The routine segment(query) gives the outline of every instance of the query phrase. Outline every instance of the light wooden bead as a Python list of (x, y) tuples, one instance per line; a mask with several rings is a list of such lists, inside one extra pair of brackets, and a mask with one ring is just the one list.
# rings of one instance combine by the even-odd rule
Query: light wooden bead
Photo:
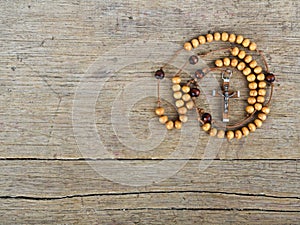
[(178, 76), (176, 76), (172, 78), (173, 85), (174, 84), (179, 84), (181, 82), (181, 78)]
[(238, 66), (237, 64), (237, 69), (241, 71), (242, 70), (246, 67), (246, 64), (243, 62), (239, 62)]
[(228, 40), (229, 42), (234, 43), (236, 40), (236, 35), (234, 34), (230, 34)]
[(235, 138), (239, 140), (240, 139), (241, 139), (243, 135), (241, 131), (240, 130), (236, 130), (235, 133)]
[(192, 49), (192, 44), (190, 42), (186, 42), (184, 45), (184, 49), (188, 51), (191, 51)]
[(217, 135), (217, 137), (221, 139), (222, 137), (223, 139), (225, 135), (225, 131), (221, 130), (218, 130)]
[(258, 129), (259, 128), (262, 126), (262, 121), (259, 119), (255, 119), (254, 122), (254, 123)]
[(247, 110), (245, 111), (249, 114), (252, 114), (253, 113), (255, 109), (252, 105), (248, 105), (245, 110)]
[(182, 93), (179, 91), (175, 92), (174, 91), (173, 97), (176, 99), (180, 99), (182, 97)]
[(245, 64), (246, 63), (250, 63), (252, 60), (253, 59), (251, 55), (247, 55), (244, 59)]
[(180, 99), (181, 100), (177, 100), (175, 103), (176, 107), (179, 108), (183, 106), (184, 106), (184, 101)]
[(241, 44), (243, 42), (244, 38), (242, 35), (238, 35), (236, 39), (236, 43), (239, 44)]
[(248, 82), (252, 82), (256, 80), (256, 76), (253, 74), (251, 74), (247, 76), (247, 80)]
[(219, 32), (215, 32), (217, 33), (214, 33), (214, 39), (215, 41), (219, 41), (221, 38), (221, 34)]
[(246, 127), (244, 127), (241, 129), (244, 137), (248, 136), (249, 134), (249, 129)]
[(244, 59), (246, 55), (246, 52), (243, 50), (241, 50), (238, 55), (238, 56), (240, 59)]
[(158, 109), (157, 107), (155, 111), (156, 115), (160, 116), (164, 114), (165, 110), (163, 107), (158, 107)]
[(249, 89), (253, 89), (252, 90), (257, 88), (257, 83), (256, 82), (252, 82), (248, 84)]
[(188, 93), (190, 91), (190, 87), (185, 85), (182, 87), (182, 91), (185, 93)]
[(251, 42), (249, 46), (249, 50), (254, 51), (255, 51), (257, 47), (256, 43), (252, 42)]
[(212, 42), (214, 38), (212, 34), (207, 34), (206, 37), (207, 42)]
[(255, 102), (254, 107), (256, 111), (260, 111), (262, 108), (262, 104), (260, 103), (256, 103)]
[(248, 67), (247, 67), (243, 70), (243, 74), (246, 76), (250, 74), (251, 73), (251, 69)]
[(238, 55), (240, 51), (238, 47), (234, 47), (231, 51), (231, 53), (233, 56), (237, 56)]
[(187, 108), (185, 107), (179, 107), (181, 108), (177, 108), (179, 109), (177, 110), (179, 114), (186, 114), (187, 112)]
[(254, 71), (256, 74), (260, 74), (262, 71), (262, 67), (258, 66), (254, 68)]
[(270, 112), (270, 108), (266, 106), (264, 106), (261, 111), (266, 114), (269, 114)]
[(206, 131), (206, 132), (210, 130), (211, 126), (211, 124), (209, 123), (204, 123), (206, 124), (202, 125), (202, 130)]
[(174, 84), (172, 87), (172, 89), (174, 92), (179, 91), (181, 90), (181, 86), (178, 84)]
[(227, 131), (226, 134), (227, 139), (230, 140), (234, 138), (234, 132), (232, 131)]
[(226, 58), (223, 59), (223, 62), (224, 66), (229, 66), (231, 61), (230, 60), (230, 59), (226, 57)]
[(248, 126), (248, 128), (250, 132), (254, 132), (256, 129), (256, 128), (255, 124), (251, 123), (249, 123)]
[(265, 121), (267, 117), (268, 116), (264, 113), (259, 113), (258, 116), (259, 119), (263, 121)]
[(188, 117), (185, 115), (180, 115), (179, 118), (180, 121), (184, 123), (188, 121)]
[(249, 95), (253, 97), (256, 97), (258, 94), (259, 93), (255, 90), (250, 90)]
[(212, 136), (216, 136), (217, 134), (217, 129), (216, 128), (212, 128), (210, 131), (209, 135)]
[(199, 41), (196, 39), (192, 39), (191, 43), (193, 47), (193, 48), (197, 48), (199, 45)]
[(180, 121), (175, 121), (175, 124), (174, 125), (176, 129), (181, 129), (182, 127), (182, 122)]
[(238, 60), (234, 58), (235, 59), (231, 59), (231, 65), (232, 67), (236, 67), (238, 65), (239, 61)]
[(223, 61), (219, 59), (215, 61), (215, 65), (218, 67), (222, 67), (223, 65)]
[(252, 69), (256, 67), (257, 65), (257, 61), (256, 60), (252, 60), (249, 64), (250, 68), (252, 68)]
[(224, 32), (221, 34), (221, 40), (224, 41), (228, 41), (229, 36), (228, 33)]
[(254, 105), (256, 102), (256, 98), (254, 97), (249, 97), (247, 100), (250, 105)]
[(163, 124), (165, 124), (168, 120), (168, 116), (164, 116), (166, 115), (162, 116), (159, 118), (159, 122)]
[(264, 103), (265, 101), (265, 100), (264, 96), (258, 96), (257, 98), (257, 102), (260, 103)]
[(182, 97), (182, 100), (187, 101), (189, 101), (191, 98), (192, 97), (188, 94), (184, 94)]
[(258, 91), (258, 95), (263, 96), (267, 95), (266, 94), (266, 89), (259, 89)]
[(248, 47), (250, 44), (250, 40), (246, 38), (246, 39), (243, 40), (242, 44), (244, 47)]
[(199, 36), (198, 39), (200, 44), (205, 44), (206, 42), (206, 38), (203, 36)]
[(167, 122), (166, 123), (166, 128), (169, 130), (173, 129), (174, 125), (173, 121), (169, 121)]
[(261, 73), (257, 75), (257, 80), (261, 81), (265, 80), (265, 75), (262, 73)]
[(258, 84), (259, 88), (265, 88), (267, 85), (268, 84), (264, 81), (260, 81)]
[(186, 103), (186, 108), (190, 110), (191, 109), (194, 107), (194, 102), (192, 101), (190, 101)]

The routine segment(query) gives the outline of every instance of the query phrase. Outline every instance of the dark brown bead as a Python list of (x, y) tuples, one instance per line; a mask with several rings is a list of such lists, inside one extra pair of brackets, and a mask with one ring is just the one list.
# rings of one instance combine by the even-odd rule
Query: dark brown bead
[(191, 87), (190, 92), (191, 97), (198, 97), (200, 94), (200, 90), (197, 88), (192, 88)]
[(265, 80), (270, 83), (273, 83), (275, 80), (275, 75), (271, 73), (267, 73), (266, 75), (265, 73)]
[(204, 113), (201, 118), (201, 120), (205, 123), (211, 123), (211, 119), (212, 120), (211, 114), (207, 113)]
[(195, 64), (197, 63), (199, 59), (198, 58), (196, 55), (191, 55), (193, 56), (190, 56), (189, 60), (190, 64), (194, 65)]
[(156, 71), (155, 74), (155, 78), (158, 79), (163, 79), (165, 75), (163, 70), (161, 69), (160, 69)]
[(199, 69), (197, 70), (196, 71), (194, 76), (199, 79), (203, 78), (205, 76), (205, 72), (204, 74), (203, 70)]

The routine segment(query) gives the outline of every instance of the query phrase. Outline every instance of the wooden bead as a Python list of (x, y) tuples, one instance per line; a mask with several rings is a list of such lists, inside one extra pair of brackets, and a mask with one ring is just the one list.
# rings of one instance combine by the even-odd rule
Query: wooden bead
[(254, 97), (249, 97), (247, 100), (250, 105), (254, 105), (256, 102), (256, 98)]
[(250, 90), (249, 95), (253, 97), (256, 97), (258, 94), (259, 93), (255, 90)]
[(270, 108), (266, 106), (264, 106), (261, 111), (266, 114), (269, 114), (270, 112)]
[(260, 81), (258, 84), (258, 87), (261, 88), (265, 88), (267, 85), (268, 84), (264, 81)]
[(226, 65), (228, 67), (230, 64), (231, 60), (230, 59), (226, 57), (226, 58), (223, 59), (223, 63), (225, 67)]
[(217, 135), (217, 137), (221, 139), (222, 137), (223, 139), (225, 135), (225, 131), (221, 130), (218, 130)]
[(186, 103), (186, 108), (190, 110), (191, 109), (194, 107), (194, 102), (192, 101), (190, 101)]
[(249, 129), (246, 127), (244, 127), (241, 129), (244, 137), (248, 136), (249, 134)]
[(214, 33), (214, 39), (215, 41), (219, 41), (221, 38), (221, 34), (219, 32), (215, 32), (217, 33)]
[(166, 123), (166, 128), (169, 130), (173, 129), (174, 125), (173, 121), (169, 121), (167, 122)]
[(212, 34), (207, 34), (206, 37), (207, 42), (212, 42), (214, 38)]
[(255, 119), (254, 122), (254, 123), (258, 129), (259, 128), (262, 126), (262, 121), (259, 119)]
[(202, 125), (202, 130), (207, 131), (209, 131), (211, 127), (211, 124), (210, 123), (206, 123)]
[(162, 116), (159, 118), (159, 122), (163, 124), (165, 124), (168, 120), (168, 116), (164, 116), (166, 115)]
[(258, 96), (257, 98), (257, 102), (260, 103), (264, 103), (265, 101), (265, 100), (264, 96)]
[(233, 56), (237, 56), (238, 55), (240, 51), (238, 47), (234, 47), (231, 51), (231, 53)]
[(221, 40), (224, 41), (228, 41), (229, 36), (228, 33), (224, 32), (221, 34)]
[(239, 62), (238, 66), (237, 64), (237, 69), (241, 71), (242, 70), (246, 67), (246, 64), (243, 62)]
[(173, 84), (179, 84), (181, 82), (181, 78), (178, 76), (174, 76), (172, 79)]
[(198, 97), (200, 94), (200, 90), (197, 88), (191, 88), (190, 92), (188, 93), (192, 96), (190, 97)]
[(265, 75), (262, 73), (261, 73), (257, 75), (257, 80), (262, 81), (265, 79)]
[(172, 87), (172, 89), (174, 92), (179, 91), (181, 90), (181, 86), (178, 84), (174, 84)]
[(165, 110), (163, 107), (158, 107), (158, 109), (157, 107), (155, 111), (156, 115), (160, 116), (164, 114)]
[(164, 71), (161, 69), (160, 69), (156, 71), (154, 76), (155, 76), (156, 79), (160, 79), (159, 80), (164, 78), (165, 76)]
[(254, 68), (254, 71), (256, 74), (260, 74), (262, 71), (262, 67), (258, 66)]
[(182, 85), (182, 90), (184, 93), (188, 93), (190, 91), (190, 87), (185, 85), (183, 87)]
[(252, 105), (248, 105), (245, 110), (247, 110), (245, 111), (249, 114), (252, 114), (253, 113), (255, 109)]
[(205, 113), (201, 116), (201, 120), (205, 123), (211, 123), (212, 119), (212, 118), (211, 114), (207, 113)]
[(246, 38), (246, 39), (243, 40), (242, 44), (245, 48), (249, 46), (250, 44), (250, 40)]
[(249, 50), (254, 51), (255, 51), (257, 47), (256, 43), (252, 42), (251, 42), (249, 46)]
[(251, 89), (256, 89), (257, 87), (257, 83), (256, 82), (252, 82), (248, 84), (248, 88)]
[(186, 102), (190, 100), (191, 98), (192, 97), (188, 94), (184, 94), (182, 97), (182, 101), (183, 100)]
[(236, 130), (235, 133), (235, 138), (237, 139), (241, 139), (243, 135), (241, 131), (240, 130)]
[(243, 50), (241, 50), (238, 55), (238, 58), (243, 59), (245, 58), (246, 54), (247, 53)]
[(234, 43), (236, 40), (236, 35), (234, 34), (230, 34), (228, 40), (229, 42)]
[(251, 73), (251, 69), (248, 67), (247, 67), (243, 70), (243, 74), (246, 76), (250, 74)]
[(259, 89), (258, 91), (258, 95), (263, 96), (267, 95), (266, 94), (266, 89)]
[(218, 67), (222, 67), (223, 65), (223, 61), (219, 59), (215, 61), (215, 65)]
[(184, 106), (184, 101), (180, 99), (181, 100), (177, 100), (175, 103), (176, 107), (179, 108), (183, 106)]
[(188, 117), (185, 115), (180, 115), (179, 118), (180, 121), (184, 123), (188, 121)]
[(205, 44), (206, 42), (206, 38), (203, 36), (199, 36), (198, 39), (200, 44)]
[(270, 83), (273, 83), (275, 80), (275, 75), (270, 73), (266, 74), (265, 80)]
[(232, 131), (227, 131), (226, 134), (227, 139), (230, 140), (234, 138), (234, 132)]
[(249, 123), (248, 126), (248, 128), (250, 132), (254, 132), (256, 129), (256, 127), (254, 123)]
[(218, 131), (217, 130), (216, 128), (211, 128), (209, 135), (213, 137), (214, 136), (216, 136)]
[(181, 108), (177, 108), (179, 109), (177, 110), (179, 114), (186, 114), (187, 112), (187, 108), (185, 107), (179, 107)]
[(175, 124), (174, 125), (176, 129), (181, 129), (182, 125), (182, 122), (180, 121), (175, 121)]
[(253, 74), (251, 74), (247, 76), (247, 81), (250, 82), (254, 82), (256, 80), (256, 76)]
[(193, 48), (197, 48), (199, 45), (199, 41), (196, 39), (192, 39), (191, 43), (193, 47)]
[(255, 102), (254, 107), (256, 111), (260, 111), (262, 108), (262, 104), (260, 103), (256, 103)]
[(259, 119), (263, 121), (265, 121), (267, 117), (268, 116), (264, 113), (259, 113), (258, 116)]
[(257, 61), (256, 60), (252, 60), (249, 64), (249, 67), (253, 69), (254, 68), (257, 66)]
[(180, 99), (182, 97), (182, 93), (179, 91), (175, 92), (174, 91), (173, 97), (176, 99)]
[(188, 51), (191, 51), (192, 49), (192, 44), (190, 42), (186, 42), (184, 45), (184, 49)]
[(236, 43), (239, 44), (241, 44), (243, 42), (244, 38), (242, 35), (238, 35), (236, 39)]
[(238, 60), (234, 58), (235, 59), (231, 59), (231, 64), (230, 64), (232, 67), (236, 67), (238, 65), (239, 61)]
[(251, 55), (247, 55), (244, 59), (245, 64), (246, 63), (250, 63), (252, 60), (253, 59)]

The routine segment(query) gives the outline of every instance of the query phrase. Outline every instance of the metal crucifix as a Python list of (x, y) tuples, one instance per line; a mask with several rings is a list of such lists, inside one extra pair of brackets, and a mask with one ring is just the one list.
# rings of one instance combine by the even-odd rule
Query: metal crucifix
[(223, 122), (229, 122), (229, 99), (232, 98), (239, 98), (240, 96), (240, 91), (229, 91), (230, 79), (232, 75), (232, 71), (230, 70), (226, 70), (222, 72), (222, 80), (223, 78), (222, 91), (218, 93), (217, 94), (216, 90), (213, 90), (213, 96), (221, 96), (224, 98), (223, 117)]

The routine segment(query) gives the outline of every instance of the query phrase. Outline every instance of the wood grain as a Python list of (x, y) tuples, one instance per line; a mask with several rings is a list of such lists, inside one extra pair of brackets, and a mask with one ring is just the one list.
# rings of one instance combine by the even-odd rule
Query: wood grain
[[(299, 166), (300, 155), (299, 140), (300, 127), (299, 112), (300, 56), (299, 5), (297, 1), (278, 0), (270, 1), (174, 1), (109, 1), (69, 0), (12, 1), (0, 1), (0, 100), (2, 106), (0, 110), (0, 207), (1, 223), (7, 224), (200, 224), (298, 224), (300, 219)], [(136, 86), (138, 95), (156, 88), (155, 80), (151, 81), (155, 69), (162, 65), (153, 59), (174, 54), (167, 45), (151, 49), (151, 53), (145, 62), (137, 63), (143, 52), (130, 56), (128, 46), (134, 48), (134, 43), (144, 43), (146, 50), (149, 43), (168, 43), (181, 46), (185, 41), (209, 31), (226, 31), (241, 34), (254, 40), (263, 51), (277, 79), (270, 115), (263, 127), (241, 141), (215, 142), (193, 125), (181, 133), (172, 132), (165, 134), (154, 119), (155, 94), (137, 102), (131, 109), (129, 117), (130, 129), (117, 133), (115, 125), (125, 120), (121, 110), (113, 121), (112, 110), (116, 97), (130, 85), (138, 81), (147, 81)], [(84, 106), (94, 103), (95, 115), (95, 126), (82, 133), (76, 133), (76, 126), (84, 129), (87, 125), (80, 120), (74, 122), (74, 102), (83, 79), (91, 75), (105, 84), (97, 99), (89, 98), (82, 102), (82, 113), (92, 110)], [(111, 57), (110, 67), (114, 68), (125, 57), (131, 62), (107, 80), (89, 73), (92, 65), (103, 56)], [(244, 116), (246, 83), (238, 74), (233, 79), (233, 87), (241, 90), (242, 98), (231, 102), (231, 120), (237, 120)], [(107, 153), (97, 151), (96, 142), (86, 142), (87, 152), (83, 152), (80, 143), (88, 139), (95, 130)], [(145, 144), (153, 132), (162, 136), (157, 143), (147, 145), (125, 142), (133, 137)], [(198, 102), (206, 107), (216, 107), (214, 117), (219, 118), (218, 102), (204, 96)], [(222, 43), (203, 47), (202, 52), (229, 45)], [(223, 57), (227, 53), (220, 53), (203, 59), (208, 63), (217, 57)], [(215, 84), (208, 81), (201, 88), (206, 91), (215, 88)], [(181, 137), (186, 137), (188, 141), (180, 149)], [(125, 164), (129, 167), (115, 167), (116, 162)], [(103, 175), (110, 171), (115, 180)], [(124, 96), (122, 105), (130, 104)], [(141, 181), (148, 185), (133, 186)], [(156, 167), (160, 162), (167, 167)], [(207, 169), (201, 169), (201, 165), (207, 165)], [(146, 170), (150, 164), (153, 169)], [(196, 133), (188, 137), (189, 132)]]

